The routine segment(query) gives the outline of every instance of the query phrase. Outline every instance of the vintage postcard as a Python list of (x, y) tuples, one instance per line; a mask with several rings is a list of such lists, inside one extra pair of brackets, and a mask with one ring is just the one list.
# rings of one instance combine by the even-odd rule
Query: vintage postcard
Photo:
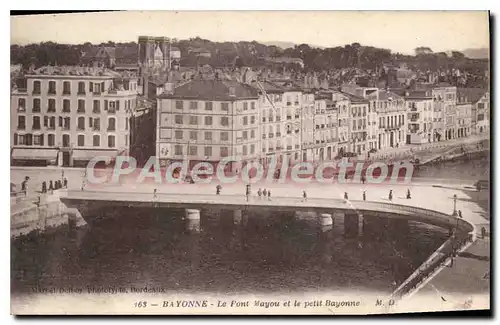
[(355, 315), (490, 309), (490, 107), (489, 13), (485, 11), (352, 12), (346, 11), (221, 11), (203, 12), (114, 12), (11, 16), (10, 202), (11, 206), (11, 313), (18, 315), (51, 314), (246, 315)]

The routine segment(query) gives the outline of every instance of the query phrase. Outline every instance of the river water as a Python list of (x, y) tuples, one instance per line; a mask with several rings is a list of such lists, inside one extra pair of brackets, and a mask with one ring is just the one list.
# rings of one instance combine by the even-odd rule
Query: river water
[[(436, 249), (447, 239), (448, 230), (410, 221), (407, 232), (390, 232), (381, 238), (366, 236), (358, 238), (344, 238), (343, 220), (336, 219), (333, 229), (324, 232), (308, 220), (298, 220), (290, 217), (260, 218), (258, 214), (250, 216), (246, 225), (233, 225), (230, 213), (204, 212), (200, 233), (188, 232), (179, 211), (141, 211), (137, 215), (94, 228), (71, 231), (64, 227), (46, 234), (21, 238), (12, 241), (11, 256), (11, 289), (13, 293), (30, 293), (35, 288), (83, 288), (87, 286), (140, 287), (161, 287), (172, 293), (196, 292), (231, 293), (330, 291), (356, 291), (389, 293), (407, 277)], [(490, 161), (480, 160), (425, 167), (418, 171), (420, 177), (456, 178), (483, 178)]]

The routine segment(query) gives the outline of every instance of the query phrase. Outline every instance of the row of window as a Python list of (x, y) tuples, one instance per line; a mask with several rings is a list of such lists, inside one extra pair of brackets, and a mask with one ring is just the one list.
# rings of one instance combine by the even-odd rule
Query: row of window
[[(255, 144), (251, 144), (250, 146), (244, 145), (242, 147), (242, 155), (255, 154)], [(188, 155), (193, 156), (197, 156), (199, 151), (197, 146), (190, 145), (186, 151)], [(213, 148), (210, 146), (204, 146), (203, 149), (203, 156), (208, 157), (213, 157)], [(184, 155), (184, 150), (185, 146), (181, 145), (174, 145), (174, 155)], [(229, 154), (229, 147), (219, 147), (219, 151), (220, 157), (227, 157)]]
[[(249, 135), (250, 135), (250, 139), (254, 139), (255, 137), (255, 131), (251, 130), (249, 134), (248, 131), (242, 131), (241, 133), (241, 137), (244, 141), (245, 140), (249, 139)], [(174, 135), (175, 139), (179, 140), (183, 140), (184, 138), (184, 131), (182, 130), (175, 130)], [(195, 141), (199, 139), (198, 137), (199, 133), (198, 131), (188, 131), (189, 136), (189, 140), (195, 140)], [(204, 140), (208, 140), (209, 141), (213, 140), (213, 132), (211, 131), (206, 131), (202, 134), (204, 134)], [(229, 137), (228, 132), (220, 132), (220, 140), (223, 141), (228, 141)]]
[[(86, 82), (80, 81), (78, 84), (78, 94), (85, 94), (88, 88), (88, 92), (98, 94), (105, 91), (106, 82), (88, 82), (88, 87)], [(53, 95), (57, 93), (56, 81), (49, 81), (48, 86), (48, 94)], [(35, 80), (33, 82), (33, 94), (41, 94), (41, 81)], [(71, 94), (71, 82), (67, 81), (63, 81), (63, 94), (67, 95)], [(136, 90), (136, 84), (134, 83), (124, 82), (123, 84), (124, 90)]]
[[(175, 103), (175, 108), (179, 110), (183, 110), (186, 102), (188, 105), (187, 107), (191, 110), (195, 110), (199, 109), (201, 104), (203, 106), (204, 110), (209, 111), (213, 111), (215, 102), (209, 102), (189, 101), (176, 100)], [(229, 109), (229, 103), (225, 102), (221, 102), (223, 103), (220, 103), (220, 110), (223, 111), (228, 111)], [(247, 110), (249, 109), (248, 104), (248, 102), (243, 102), (243, 110)], [(250, 102), (250, 107), (252, 110), (256, 110), (255, 102)]]
[[(20, 134), (14, 133), (14, 145), (39, 146), (44, 146), (45, 134), (39, 134), (35, 135), (31, 134)], [(70, 134), (62, 134), (62, 147), (70, 147)], [(92, 145), (95, 147), (101, 147), (101, 135), (93, 135), (92, 140)], [(55, 146), (55, 134), (47, 134), (47, 146), (51, 147)], [(109, 148), (114, 148), (116, 144), (115, 143), (115, 135), (107, 135), (107, 143)], [(77, 145), (81, 147), (85, 146), (85, 135), (77, 135)]]
[[(53, 115), (52, 117), (44, 116), (43, 122), (43, 126), (49, 129), (55, 129), (56, 125), (56, 119)], [(71, 126), (71, 121), (70, 117), (59, 117), (58, 121), (58, 125), (64, 130), (70, 130)], [(88, 117), (88, 127), (95, 131), (100, 131), (100, 118)], [(32, 130), (41, 130), (41, 117), (37, 116), (32, 116)], [(17, 130), (26, 130), (26, 116), (18, 116), (18, 121)], [(116, 119), (113, 117), (108, 117), (108, 122), (107, 131), (116, 131)], [(79, 117), (77, 120), (77, 130), (85, 130), (85, 117)], [(128, 130), (128, 118), (126, 118), (125, 123), (125, 130)]]
[(404, 125), (404, 120), (405, 122), (404, 115), (399, 115), (397, 116), (387, 116), (386, 118), (382, 117), (379, 118), (379, 126), (380, 128), (389, 127), (393, 127), (397, 124), (399, 126)]
[[(120, 110), (120, 100), (104, 100), (104, 110), (110, 113), (114, 113)], [(32, 113), (41, 113), (41, 98), (34, 98), (32, 105)], [(47, 102), (47, 112), (56, 113), (56, 99), (50, 98)], [(80, 98), (77, 102), (77, 113), (85, 113), (86, 105), (86, 100)], [(71, 112), (71, 101), (68, 99), (62, 99), (62, 112), (69, 113)], [(26, 112), (26, 98), (18, 98), (18, 106), (17, 110), (21, 112)], [(93, 100), (92, 113), (101, 113), (101, 100)], [(134, 104), (136, 104), (134, 100), (129, 99), (124, 101), (125, 106), (125, 110), (132, 109)]]

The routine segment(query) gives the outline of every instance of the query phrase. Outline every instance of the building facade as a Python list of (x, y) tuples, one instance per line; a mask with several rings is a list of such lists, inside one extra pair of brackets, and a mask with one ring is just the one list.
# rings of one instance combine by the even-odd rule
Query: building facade
[(127, 150), (129, 146), (129, 118), (137, 103), (137, 78), (129, 73), (121, 74), (102, 68), (62, 67), (43, 67), (22, 78), (11, 93), (11, 155), (14, 164), (55, 164), (61, 166), (83, 166), (95, 156), (107, 156), (114, 157), (118, 154)]
[(414, 91), (406, 94), (405, 98), (408, 112), (407, 119), (408, 126), (406, 140), (406, 144), (419, 144), (430, 143), (434, 141), (433, 132), (433, 122), (434, 110), (433, 106), (434, 102), (431, 91)]
[(434, 99), (434, 108), (433, 127), (436, 141), (453, 139), (456, 132), (456, 126), (455, 122), (456, 116), (456, 100), (457, 88), (453, 86), (437, 84), (439, 85), (432, 86), (432, 95)]
[(471, 105), (471, 134), (475, 134), (488, 133), (490, 129), (490, 98), (489, 93), (485, 89), (479, 88), (457, 88), (457, 104), (470, 103)]
[(378, 149), (381, 150), (403, 146), (406, 142), (406, 122), (407, 110), (404, 98), (394, 93), (384, 90), (380, 90), (378, 93), (378, 99), (376, 103), (376, 109), (379, 121)]
[(257, 161), (261, 156), (259, 98), (257, 91), (251, 86), (232, 81), (212, 80), (193, 80), (159, 96), (157, 100), (157, 120), (156, 153), (160, 160), (161, 166), (167, 166), (170, 162), (188, 160), (189, 168), (199, 162), (206, 162), (217, 165), (220, 160), (229, 157), (233, 160), (227, 164), (228, 170), (238, 172), (247, 162)]
[(471, 135), (472, 115), (472, 104), (464, 102), (458, 102), (456, 106), (456, 110), (457, 110), (456, 114), (457, 132), (457, 138), (461, 138), (466, 137)]
[(267, 165), (274, 158), (281, 163), (282, 160), (281, 153), (283, 149), (283, 145), (285, 136), (285, 117), (284, 102), (283, 98), (284, 90), (280, 87), (268, 81), (264, 81), (259, 84), (261, 85), (254, 84), (255, 89), (259, 90), (259, 104), (261, 119), (260, 117), (261, 151), (261, 163)]
[(336, 156), (339, 157), (343, 156), (344, 153), (349, 152), (349, 142), (351, 137), (350, 134), (351, 131), (350, 126), (350, 99), (348, 95), (339, 91), (332, 91), (332, 100), (335, 104), (337, 117), (337, 152)]
[(338, 109), (335, 102), (331, 98), (331, 96), (320, 95), (315, 97), (314, 131), (314, 161), (331, 161), (335, 159), (337, 155), (338, 145)]

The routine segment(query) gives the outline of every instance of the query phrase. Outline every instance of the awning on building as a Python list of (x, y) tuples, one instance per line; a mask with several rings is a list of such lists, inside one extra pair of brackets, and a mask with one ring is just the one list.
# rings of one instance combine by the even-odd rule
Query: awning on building
[(12, 158), (16, 160), (57, 160), (58, 149), (43, 149), (23, 148), (15, 148), (12, 154)]
[(77, 150), (73, 150), (73, 154), (72, 156), (73, 160), (90, 160), (96, 157), (109, 157), (113, 158), (117, 156), (118, 152), (115, 150), (81, 150), (75, 149)]

